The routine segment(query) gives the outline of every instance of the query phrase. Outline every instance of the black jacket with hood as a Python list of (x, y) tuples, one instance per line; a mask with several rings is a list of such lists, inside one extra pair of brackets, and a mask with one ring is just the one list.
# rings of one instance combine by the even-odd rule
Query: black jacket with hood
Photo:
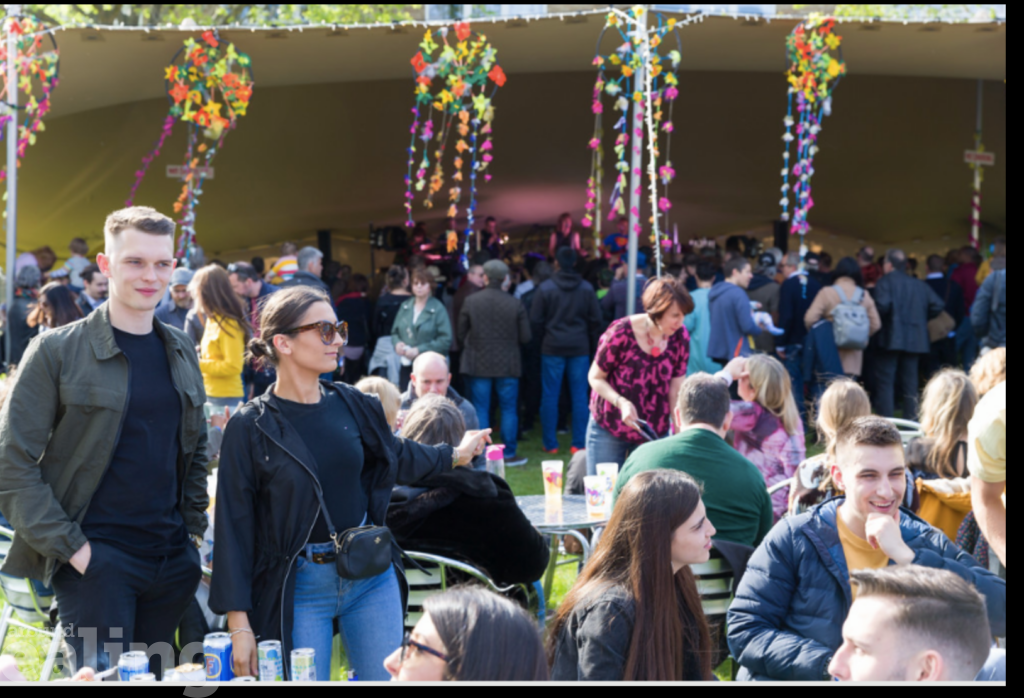
[(552, 278), (540, 285), (530, 309), (530, 320), (535, 337), (542, 336), (541, 353), (546, 355), (569, 357), (590, 355), (596, 348), (598, 335), (602, 321), (601, 309), (593, 287), (578, 274), (570, 272), (560, 271)]
[[(216, 613), (247, 611), (254, 634), (264, 640), (280, 639), (286, 657), (291, 649), (295, 577), (292, 573), (298, 555), (305, 547), (320, 511), (315, 461), (297, 431), (282, 415), (272, 389), (242, 407), (226, 426), (219, 467), (215, 523), (214, 569), (209, 606)], [(383, 526), (395, 484), (413, 484), (451, 469), (453, 450), (452, 446), (425, 446), (393, 436), (379, 401), (344, 384), (321, 381), (323, 389), (337, 391), (356, 419), (364, 450), (360, 481), (368, 493), (368, 520)], [(393, 561), (402, 593), (402, 608), (394, 611), (404, 614), (408, 591), (401, 559), (401, 550), (394, 544)]]

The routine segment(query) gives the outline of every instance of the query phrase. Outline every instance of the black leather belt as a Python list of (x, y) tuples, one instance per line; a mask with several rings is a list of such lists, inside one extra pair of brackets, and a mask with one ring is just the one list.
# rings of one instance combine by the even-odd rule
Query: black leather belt
[(333, 564), (336, 562), (337, 556), (336, 552), (317, 553), (313, 553), (311, 557), (304, 554), (313, 564)]

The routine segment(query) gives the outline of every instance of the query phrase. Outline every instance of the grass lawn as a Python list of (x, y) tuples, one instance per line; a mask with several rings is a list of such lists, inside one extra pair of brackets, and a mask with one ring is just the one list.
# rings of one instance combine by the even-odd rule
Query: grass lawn
[[(529, 458), (527, 465), (514, 468), (506, 468), (506, 479), (517, 496), (543, 494), (541, 460), (563, 460), (567, 468), (570, 458), (571, 436), (559, 435), (559, 455), (545, 454), (542, 449), (540, 426), (538, 422), (518, 445), (519, 454)], [(43, 665), (49, 641), (43, 636), (12, 627), (2, 649), (4, 654), (14, 655), (23, 674), (29, 681), (37, 681)], [(555, 609), (575, 582), (577, 571), (575, 565), (560, 565), (557, 570), (551, 596), (547, 601), (550, 619), (551, 610)], [(331, 676), (337, 681), (340, 677), (347, 664), (337, 637)], [(721, 680), (730, 680), (733, 672), (730, 661), (715, 671)], [(809, 440), (807, 457), (823, 452), (821, 447)]]

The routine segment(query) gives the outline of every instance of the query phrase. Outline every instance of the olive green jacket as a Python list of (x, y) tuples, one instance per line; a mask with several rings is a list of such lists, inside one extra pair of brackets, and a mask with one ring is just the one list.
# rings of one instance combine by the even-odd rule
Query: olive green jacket
[[(36, 337), (26, 352), (0, 414), (0, 510), (16, 530), (2, 572), (49, 582), (58, 566), (69, 560), (87, 541), (80, 527), (91, 501), (113, 457), (129, 396), (129, 363), (114, 340), (107, 302), (86, 318)], [(154, 320), (154, 329), (165, 344), (172, 378), (182, 406), (177, 467), (181, 487), (179, 507), (189, 533), (201, 535), (206, 530), (207, 488), (206, 422), (203, 409), (206, 398), (194, 344), (183, 332)]]
[(444, 305), (432, 296), (414, 323), (415, 298), (410, 298), (401, 305), (392, 327), (392, 340), (397, 347), (398, 341), (418, 349), (421, 353), (431, 351), (447, 356), (451, 348), (452, 338), (452, 328), (448, 313)]

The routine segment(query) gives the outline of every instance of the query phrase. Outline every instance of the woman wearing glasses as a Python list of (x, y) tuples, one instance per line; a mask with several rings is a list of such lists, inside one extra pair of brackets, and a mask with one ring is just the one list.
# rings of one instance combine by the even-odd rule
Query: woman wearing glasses
[(317, 680), (329, 681), (334, 621), (338, 621), (350, 664), (363, 680), (387, 680), (382, 661), (401, 642), (405, 587), (398, 546), (392, 546), (392, 566), (371, 575), (340, 576), (333, 537), (358, 526), (383, 525), (393, 485), (414, 483), (458, 465), (465, 465), (482, 449), (489, 430), (468, 433), (459, 445), (427, 447), (393, 437), (379, 401), (346, 385), (318, 380), (335, 365), (348, 333), (344, 323), (337, 322), (328, 297), (316, 288), (294, 287), (270, 295), (261, 313), (261, 337), (248, 343), (251, 357), (274, 364), (278, 379), (271, 389), (242, 408), (226, 427), (219, 470), (211, 610), (228, 615), (228, 630), (232, 633), (234, 670), (237, 675), (254, 675), (257, 670), (256, 639), (280, 639), (287, 653), (294, 648), (314, 648)]
[(423, 603), (423, 616), (412, 631), (406, 634), (401, 646), (386, 659), (384, 666), (395, 681), (547, 681), (548, 668), (538, 626), (522, 608), (510, 600), (479, 587), (457, 587), (443, 593), (427, 598)]

